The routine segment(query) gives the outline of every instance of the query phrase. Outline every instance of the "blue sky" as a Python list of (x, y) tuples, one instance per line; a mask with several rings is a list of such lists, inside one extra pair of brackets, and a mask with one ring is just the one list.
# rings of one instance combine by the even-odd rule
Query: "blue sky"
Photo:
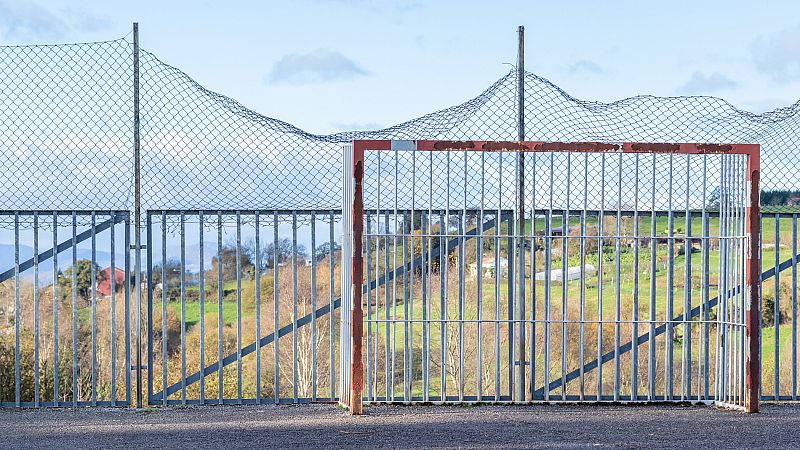
[(603, 2), (435, 1), (300, 0), (289, 2), (257, 1), (155, 1), (116, 2), (112, 1), (0, 0), (0, 41), (1, 45), (108, 40), (129, 34), (133, 20), (140, 21), (142, 46), (169, 64), (177, 66), (208, 88), (230, 96), (257, 111), (319, 133), (388, 126), (474, 97), (509, 70), (516, 53), (516, 25), (526, 25), (526, 68), (546, 77), (579, 98), (607, 101), (638, 94), (670, 95), (705, 94), (723, 97), (740, 108), (759, 112), (795, 102), (800, 96), (800, 7), (796, 1), (755, 2), (751, 1), (666, 2), (610, 1)]

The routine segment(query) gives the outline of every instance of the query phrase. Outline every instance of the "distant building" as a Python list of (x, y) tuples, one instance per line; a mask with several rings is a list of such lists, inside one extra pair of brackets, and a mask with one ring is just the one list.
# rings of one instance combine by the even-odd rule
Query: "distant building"
[[(508, 272), (508, 259), (501, 257), (497, 260), (497, 268), (496, 266), (494, 258), (490, 256), (483, 259), (481, 266), (481, 272), (484, 278), (493, 278), (495, 275), (495, 270), (498, 269), (498, 275), (502, 278), (507, 276)], [(469, 267), (471, 276), (476, 276), (478, 272), (477, 263), (472, 263)]]
[[(98, 277), (100, 280), (97, 285), (97, 294), (101, 297), (109, 297), (112, 295), (111, 288), (111, 268), (107, 267), (101, 271)], [(115, 268), (114, 280), (115, 286), (115, 290), (121, 290), (125, 281), (125, 271), (119, 268)]]
[[(568, 281), (579, 280), (582, 276), (589, 277), (595, 276), (597, 272), (594, 266), (590, 264), (586, 264), (582, 273), (580, 266), (571, 266), (567, 268), (566, 276)], [(535, 273), (535, 281), (543, 281), (549, 276), (550, 281), (561, 281), (564, 275), (563, 267), (559, 268), (553, 269), (548, 272), (544, 271)]]

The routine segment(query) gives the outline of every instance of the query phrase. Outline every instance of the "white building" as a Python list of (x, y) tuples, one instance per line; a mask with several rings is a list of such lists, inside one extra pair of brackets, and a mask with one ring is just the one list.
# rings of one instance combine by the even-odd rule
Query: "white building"
[[(571, 266), (567, 268), (567, 281), (579, 280), (582, 275), (580, 266)], [(549, 279), (552, 281), (562, 281), (563, 267), (558, 267), (549, 271)], [(583, 276), (588, 277), (595, 276), (597, 272), (594, 266), (590, 264), (586, 264)], [(535, 276), (535, 280), (544, 282), (547, 272), (543, 271), (541, 272), (537, 272)]]
[[(501, 278), (508, 276), (508, 259), (501, 257), (497, 260), (497, 268), (495, 264), (495, 260), (493, 256), (488, 256), (483, 259), (481, 266), (481, 272), (484, 278), (494, 278), (496, 269), (497, 269)], [(473, 263), (468, 266), (472, 277), (477, 276), (477, 263)]]

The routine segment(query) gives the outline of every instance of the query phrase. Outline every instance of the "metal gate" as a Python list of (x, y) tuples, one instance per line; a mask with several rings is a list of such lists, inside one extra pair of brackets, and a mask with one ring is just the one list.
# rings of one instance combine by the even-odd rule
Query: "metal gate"
[(131, 222), (128, 211), (70, 211), (36, 210), (32, 211), (0, 211), (0, 222), (6, 237), (14, 246), (6, 245), (8, 269), (0, 273), (0, 287), (4, 293), (0, 308), (3, 320), (0, 342), (4, 362), (1, 374), (0, 407), (79, 406), (132, 406), (131, 391), (131, 278), (129, 251)]
[(352, 316), (342, 327), (342, 369), (352, 393), (341, 400), (358, 414), (362, 403), (618, 401), (631, 402), (699, 402), (757, 411), (759, 379), (759, 231), (758, 196), (759, 150), (758, 145), (504, 142), (356, 141), (344, 149), (344, 219), (343, 276), (352, 280), (352, 290), (343, 290), (343, 317)]
[[(341, 302), (335, 273), (339, 267), (334, 257), (337, 247), (334, 228), (340, 211), (212, 210), (153, 211), (146, 213), (147, 328), (147, 398), (150, 405), (287, 403), (332, 402), (338, 399), (338, 347), (336, 337), (339, 320), (336, 310)], [(301, 240), (306, 240), (311, 253), (305, 251)]]

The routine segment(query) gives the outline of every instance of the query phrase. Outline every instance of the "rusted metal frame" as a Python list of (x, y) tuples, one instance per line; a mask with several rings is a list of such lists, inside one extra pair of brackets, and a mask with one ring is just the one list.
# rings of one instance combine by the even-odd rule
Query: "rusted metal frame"
[[(532, 141), (447, 141), (419, 140), (414, 142), (417, 151), (441, 151), (450, 150), (473, 151), (506, 152), (567, 152), (590, 153), (622, 153), (709, 154), (746, 154), (751, 155), (758, 150), (758, 144), (722, 144), (700, 143), (647, 143), (627, 142), (619, 144), (596, 142), (554, 142)], [(392, 141), (384, 140), (382, 141), (355, 141), (371, 143), (364, 148), (371, 150), (391, 150)]]
[(760, 297), (759, 282), (761, 277), (760, 270), (760, 227), (760, 146), (754, 146), (748, 155), (747, 168), (747, 180), (749, 184), (749, 204), (745, 211), (746, 233), (749, 244), (749, 251), (745, 258), (745, 264), (747, 268), (746, 281), (749, 291), (746, 313), (746, 331), (748, 348), (746, 356), (745, 393), (745, 410), (749, 413), (759, 412), (760, 362), (760, 318), (759, 301)]
[[(595, 151), (602, 151), (632, 153), (666, 153), (699, 154), (736, 153), (748, 155), (748, 174), (751, 185), (751, 197), (757, 199), (757, 194), (752, 195), (752, 191), (759, 192), (752, 187), (758, 183), (758, 174), (757, 163), (753, 164), (753, 158), (757, 159), (759, 151), (758, 146), (746, 144), (727, 145), (705, 144), (624, 144), (615, 148), (608, 148), (592, 143), (585, 143), (581, 145), (570, 144), (561, 148), (553, 149), (554, 144), (530, 147), (520, 143), (516, 146), (494, 143), (469, 142), (465, 145), (459, 145), (453, 142), (443, 143), (439, 141), (416, 141), (415, 145), (417, 150), (442, 150), (451, 149), (494, 151), (574, 151), (587, 152), (591, 148)], [(367, 150), (392, 150), (392, 141), (356, 141), (353, 149)], [(752, 351), (756, 346), (751, 338), (750, 345), (751, 349), (747, 366), (748, 372), (747, 383), (752, 398), (753, 375), (753, 361), (758, 361), (757, 354)], [(749, 282), (752, 292), (753, 267), (759, 266), (752, 261), (758, 261), (757, 253), (753, 254), (753, 249), (757, 249), (758, 245), (751, 240), (751, 256), (747, 261)], [(747, 213), (749, 233), (761, 226), (753, 219), (752, 210), (758, 211), (758, 204), (749, 207)], [(759, 320), (752, 307), (747, 311), (748, 327), (748, 335), (752, 336), (754, 318)], [(753, 401), (748, 401), (748, 410), (752, 410)], [(751, 304), (753, 298), (757, 298), (757, 288), (755, 297), (751, 296)], [(355, 145), (360, 142), (361, 146)]]
[(363, 375), (362, 348), (363, 320), (362, 302), (363, 268), (362, 242), (363, 234), (363, 189), (364, 153), (365, 147), (358, 145), (354, 142), (353, 149), (353, 169), (354, 189), (352, 219), (353, 234), (352, 287), (353, 302), (351, 316), (352, 351), (351, 356), (351, 381), (350, 412), (354, 415), (362, 415)]

